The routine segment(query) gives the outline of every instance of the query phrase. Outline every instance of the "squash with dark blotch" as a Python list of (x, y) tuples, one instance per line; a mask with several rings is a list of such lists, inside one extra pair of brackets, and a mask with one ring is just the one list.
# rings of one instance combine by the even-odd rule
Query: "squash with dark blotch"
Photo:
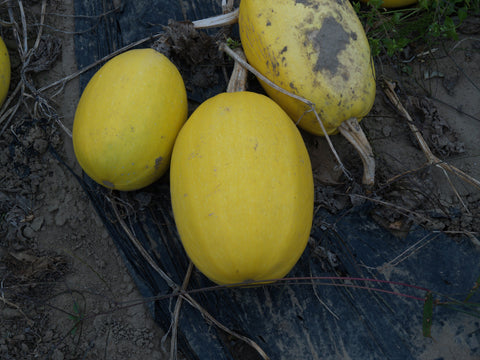
[(373, 185), (374, 165), (372, 151), (358, 123), (371, 110), (375, 97), (376, 87), (374, 70), (368, 41), (358, 17), (348, 0), (316, 0), (302, 1), (280, 0), (242, 0), (239, 9), (239, 25), (241, 41), (248, 62), (264, 76), (278, 86), (313, 103), (319, 119), (308, 105), (272, 87), (261, 81), (266, 93), (283, 108), (297, 125), (307, 131), (317, 135), (325, 135), (319, 120), (321, 120), (327, 134), (348, 133), (347, 137), (366, 158), (362, 158), (366, 170), (364, 174), (364, 184)]
[(76, 110), (73, 128), (73, 144), (76, 157), (83, 170), (95, 181), (108, 188), (120, 190), (136, 190), (151, 184), (162, 176), (168, 168), (174, 142), (179, 131), (186, 120), (188, 107), (184, 82), (177, 68), (163, 55), (152, 49), (135, 49), (121, 54), (108, 61), (91, 79), (83, 92)]

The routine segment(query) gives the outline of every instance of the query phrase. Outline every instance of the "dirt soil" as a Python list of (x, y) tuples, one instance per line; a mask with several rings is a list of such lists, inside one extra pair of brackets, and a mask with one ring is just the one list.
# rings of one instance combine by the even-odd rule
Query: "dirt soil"
[[(24, 71), (23, 97), (13, 96), (12, 102), (3, 106), (0, 127), (0, 359), (168, 359), (169, 341), (152, 319), (146, 302), (139, 293), (113, 243), (78, 182), (62, 161), (77, 174), (82, 174), (73, 154), (70, 134), (76, 105), (80, 96), (78, 78), (74, 76), (62, 86), (42, 89), (77, 71), (74, 55), (73, 1), (48, 1), (41, 42), (35, 43), (39, 28), (29, 24), (27, 47), (36, 49)], [(373, 193), (366, 192), (360, 184), (362, 171), (361, 161), (346, 141), (338, 135), (331, 138), (353, 180), (348, 182), (338, 169), (324, 139), (303, 134), (311, 155), (316, 183), (316, 206), (325, 208), (334, 213), (366, 201), (376, 204), (372, 214), (378, 222), (400, 237), (405, 235), (413, 224), (420, 224), (432, 230), (443, 231), (453, 236), (467, 236), (480, 247), (480, 190), (454, 175), (428, 163), (411, 130), (382, 90), (383, 78), (396, 81), (399, 95), (434, 155), (480, 180), (478, 140), (480, 136), (480, 34), (478, 18), (472, 18), (470, 27), (465, 29), (458, 41), (447, 41), (434, 49), (411, 45), (399, 58), (377, 58), (378, 92), (375, 106), (362, 125), (373, 147), (377, 164), (376, 185)], [(426, 358), (469, 359), (469, 352), (450, 334), (441, 334), (436, 342), (428, 342)], [(11, 21), (6, 4), (1, 3), (2, 34), (12, 58), (12, 81), (10, 95), (14, 94), (23, 66), (11, 26), (3, 26)], [(39, 25), (42, 1), (23, 2), (26, 23)], [(20, 9), (16, 4), (12, 13), (22, 37)], [(51, 147), (61, 155), (61, 161), (52, 154)], [(13, 117), (9, 115), (7, 109), (16, 109)]]

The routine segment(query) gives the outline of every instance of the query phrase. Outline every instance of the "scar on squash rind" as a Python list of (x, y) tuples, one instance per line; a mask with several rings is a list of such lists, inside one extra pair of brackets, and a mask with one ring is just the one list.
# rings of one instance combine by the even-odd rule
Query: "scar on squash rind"
[(160, 166), (163, 160), (163, 157), (161, 156), (155, 159), (155, 169), (158, 169)]

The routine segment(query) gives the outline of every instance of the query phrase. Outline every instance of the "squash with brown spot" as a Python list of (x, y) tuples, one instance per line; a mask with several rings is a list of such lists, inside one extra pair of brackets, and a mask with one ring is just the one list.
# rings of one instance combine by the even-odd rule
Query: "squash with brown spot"
[(120, 190), (135, 190), (151, 184), (165, 173), (169, 165), (173, 145), (179, 130), (187, 119), (187, 101), (186, 92), (182, 77), (175, 66), (163, 55), (152, 49), (137, 49), (128, 51), (111, 59), (92, 77), (81, 96), (75, 115), (73, 130), (73, 144), (76, 157), (83, 170), (95, 181), (108, 188)]

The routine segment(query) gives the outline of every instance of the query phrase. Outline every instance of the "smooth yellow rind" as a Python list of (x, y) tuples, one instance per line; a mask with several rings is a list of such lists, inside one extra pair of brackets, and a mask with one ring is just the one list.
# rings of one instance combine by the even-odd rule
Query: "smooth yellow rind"
[(76, 111), (73, 129), (73, 145), (78, 162), (87, 174), (98, 183), (109, 188), (120, 190), (135, 190), (151, 184), (165, 173), (168, 167), (174, 142), (179, 130), (186, 120), (188, 108), (186, 92), (182, 78), (176, 67), (163, 55), (152, 49), (136, 49), (121, 54), (107, 62), (91, 79), (83, 92)]
[[(302, 1), (281, 0), (275, 1), (253, 0), (242, 0), (240, 4), (239, 17), (239, 26), (242, 45), (248, 61), (259, 71), (277, 85), (314, 103), (328, 134), (335, 133), (342, 122), (353, 117), (359, 120), (371, 110), (375, 96), (375, 83), (374, 70), (367, 38), (360, 22), (349, 1), (316, 0)], [(324, 134), (316, 118), (306, 105), (262, 83), (269, 96), (279, 104), (301, 128), (318, 135)]]
[(173, 152), (170, 172), (172, 203), (175, 220), (183, 246), (196, 267), (215, 283), (229, 284), (253, 280), (263, 280), (281, 278), (289, 272), (304, 251), (311, 229), (313, 213), (313, 180), (310, 160), (301, 135), (286, 113), (268, 97), (250, 92), (221, 93), (200, 105), (188, 120), (178, 135)]
[(11, 77), (11, 67), (9, 54), (5, 44), (2, 38), (0, 36), (0, 106), (2, 105), (6, 98), (9, 89)]

